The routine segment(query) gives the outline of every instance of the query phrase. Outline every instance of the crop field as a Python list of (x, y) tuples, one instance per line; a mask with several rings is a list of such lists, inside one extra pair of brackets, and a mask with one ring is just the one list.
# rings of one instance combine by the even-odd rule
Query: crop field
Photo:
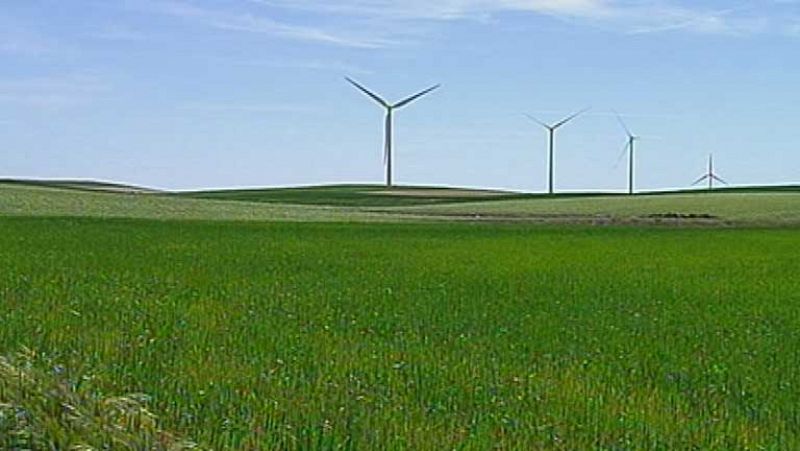
[(166, 220), (262, 221), (369, 221), (391, 219), (391, 214), (372, 214), (362, 210), (309, 205), (275, 204), (175, 197), (170, 195), (121, 193), (117, 190), (104, 192), (100, 191), (55, 188), (26, 184), (0, 184), (0, 216), (43, 216), (117, 218), (132, 218)]
[(800, 225), (800, 191), (755, 191), (751, 192), (733, 190), (711, 193), (704, 192), (629, 196), (583, 196), (521, 199), (425, 206), (413, 206), (408, 208), (385, 210), (434, 217), (479, 217), (491, 220), (509, 219), (526, 221), (566, 221), (605, 220), (609, 222), (652, 221), (656, 219), (667, 221), (672, 217), (692, 217), (704, 219), (706, 223), (721, 225), (779, 226)]
[(800, 445), (800, 285), (800, 229), (681, 229), (618, 227), (603, 228), (484, 224), (407, 224), (187, 221), (128, 219), (0, 217), (0, 356), (28, 348), (46, 355), (78, 390), (99, 398), (113, 394), (144, 393), (161, 426), (211, 449), (690, 449), (797, 449)]
[[(144, 188), (111, 185), (103, 191), (103, 184), (60, 182), (0, 182), (0, 216), (38, 216), (124, 218), (171, 220), (335, 222), (448, 222), (459, 221), (591, 224), (614, 224), (791, 227), (800, 226), (800, 188), (790, 186), (719, 190), (713, 193), (704, 192), (654, 193), (634, 196), (578, 193), (553, 196), (459, 189), (402, 187), (389, 191), (376, 185), (311, 187), (307, 188), (168, 193), (148, 191)], [(124, 192), (136, 188), (138, 193)]]
[(304, 205), (318, 205), (360, 207), (381, 207), (419, 205), (431, 205), (487, 199), (493, 200), (522, 198), (526, 195), (507, 192), (480, 190), (423, 187), (396, 187), (390, 190), (384, 186), (372, 185), (336, 185), (332, 186), (238, 190), (205, 191), (178, 193), (181, 197), (220, 200), (231, 200), (268, 203), (285, 203)]

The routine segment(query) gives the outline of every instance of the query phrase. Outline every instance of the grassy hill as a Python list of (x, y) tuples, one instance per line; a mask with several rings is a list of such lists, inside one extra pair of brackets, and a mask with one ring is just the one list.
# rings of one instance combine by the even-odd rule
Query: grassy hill
[(203, 191), (186, 192), (177, 194), (182, 197), (222, 200), (310, 205), (348, 206), (353, 207), (379, 207), (421, 205), (473, 202), (477, 200), (493, 200), (522, 198), (526, 195), (508, 192), (454, 188), (428, 187), (397, 187), (389, 189), (381, 185), (334, 185), (330, 186), (319, 186), (288, 188)]
[(131, 193), (156, 193), (160, 192), (159, 190), (132, 185), (110, 182), (87, 180), (76, 180), (64, 179), (42, 180), (8, 179), (0, 179), (0, 184), (4, 185), (29, 186), (34, 186), (47, 188), (64, 189), (98, 192)]
[(361, 185), (171, 193), (148, 191), (124, 191), (120, 185), (91, 182), (14, 182), (0, 182), (0, 216), (30, 216), (112, 217), (193, 220), (300, 221), (486, 221), (550, 223), (679, 224), (783, 226), (800, 225), (800, 187), (733, 188), (714, 191), (687, 191), (667, 193), (649, 193), (631, 197), (619, 194), (581, 193), (560, 194), (555, 196), (461, 189), (420, 187), (403, 187), (387, 190), (383, 186)]
[(746, 192), (730, 191), (632, 196), (609, 196), (534, 198), (420, 207), (404, 208), (402, 212), (408, 214), (491, 220), (519, 220), (557, 222), (585, 221), (600, 222), (647, 222), (670, 223), (681, 221), (758, 225), (781, 225), (800, 224), (800, 192), (756, 191)]
[[(590, 198), (629, 197), (623, 193), (581, 192), (559, 193), (555, 195), (523, 193), (504, 191), (461, 188), (410, 186), (400, 186), (389, 189), (382, 185), (329, 185), (318, 186), (279, 188), (261, 188), (181, 192), (175, 194), (182, 197), (253, 202), (362, 207), (382, 207), (455, 204), (475, 202), (509, 200), (541, 200)], [(774, 186), (732, 187), (715, 189), (713, 193), (751, 193), (755, 194), (776, 193), (800, 193), (800, 186), (789, 185), (785, 186)], [(709, 193), (701, 188), (692, 190), (654, 191), (641, 193), (636, 197), (687, 195), (703, 195)]]
[(170, 220), (260, 221), (362, 221), (381, 220), (391, 215), (366, 212), (350, 209), (303, 205), (273, 204), (217, 200), (186, 198), (161, 194), (137, 194), (56, 188), (51, 186), (31, 185), (17, 183), (5, 184), (0, 182), (0, 216), (49, 216), (72, 217), (130, 218)]

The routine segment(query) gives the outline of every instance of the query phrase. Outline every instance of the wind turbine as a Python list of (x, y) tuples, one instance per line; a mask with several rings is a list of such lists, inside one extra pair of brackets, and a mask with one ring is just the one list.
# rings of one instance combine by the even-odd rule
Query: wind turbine
[(623, 156), (625, 151), (628, 151), (629, 160), (628, 163), (628, 194), (630, 195), (634, 194), (635, 187), (634, 186), (635, 164), (635, 143), (641, 138), (632, 134), (632, 133), (625, 123), (622, 116), (615, 112), (618, 119), (628, 138), (627, 144), (623, 150)]
[(709, 159), (708, 172), (704, 175), (694, 182), (692, 186), (694, 186), (704, 181), (708, 180), (708, 191), (713, 190), (714, 186), (714, 181), (720, 182), (728, 186), (728, 183), (719, 177), (714, 173), (713, 162), (713, 154), (709, 154)]
[(554, 194), (554, 163), (555, 132), (560, 128), (590, 109), (591, 108), (586, 108), (554, 124), (547, 124), (530, 115), (525, 115), (530, 119), (537, 123), (548, 130), (549, 144), (548, 164), (549, 168), (548, 181), (548, 194)]
[(392, 188), (392, 173), (393, 129), (393, 115), (395, 110), (399, 109), (432, 92), (440, 87), (438, 84), (434, 86), (409, 97), (392, 105), (379, 96), (349, 77), (345, 77), (346, 80), (360, 91), (382, 106), (386, 110), (385, 127), (384, 160), (384, 164), (386, 167), (386, 187)]

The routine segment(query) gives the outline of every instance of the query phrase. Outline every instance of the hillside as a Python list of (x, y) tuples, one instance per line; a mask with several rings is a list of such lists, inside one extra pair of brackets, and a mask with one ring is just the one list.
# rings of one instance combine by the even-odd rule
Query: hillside
[(28, 186), (33, 186), (46, 188), (67, 189), (85, 191), (123, 193), (157, 193), (161, 192), (160, 190), (127, 184), (90, 180), (80, 180), (60, 179), (46, 180), (6, 179), (0, 179), (0, 184), (5, 185)]
[(51, 186), (29, 185), (17, 183), (8, 184), (0, 183), (0, 216), (96, 217), (107, 218), (131, 218), (173, 220), (254, 221), (362, 221), (381, 220), (390, 215), (327, 207), (258, 203), (188, 198), (161, 194), (137, 194), (56, 188)]
[(477, 200), (493, 200), (522, 198), (526, 195), (509, 192), (455, 188), (402, 186), (389, 189), (381, 185), (334, 185), (288, 188), (275, 188), (184, 192), (177, 195), (185, 197), (209, 199), (272, 203), (285, 203), (305, 205), (318, 205), (364, 207), (382, 207), (473, 202)]
[[(633, 196), (609, 196), (534, 198), (489, 202), (478, 202), (448, 205), (403, 208), (402, 213), (440, 217), (545, 222), (574, 222), (613, 223), (624, 222), (669, 224), (690, 222), (695, 223), (739, 225), (800, 225), (800, 192), (782, 191), (731, 191), (679, 193)], [(391, 209), (387, 211), (398, 211), (401, 209)]]
[(709, 192), (701, 191), (645, 194), (632, 197), (618, 194), (576, 193), (552, 196), (461, 189), (405, 187), (387, 191), (384, 187), (365, 185), (174, 193), (148, 191), (119, 191), (118, 185), (84, 182), (80, 185), (14, 181), (0, 183), (0, 216), (60, 216), (242, 221), (456, 221), (609, 224), (626, 224), (790, 226), (800, 225), (800, 189), (792, 187), (739, 188)]

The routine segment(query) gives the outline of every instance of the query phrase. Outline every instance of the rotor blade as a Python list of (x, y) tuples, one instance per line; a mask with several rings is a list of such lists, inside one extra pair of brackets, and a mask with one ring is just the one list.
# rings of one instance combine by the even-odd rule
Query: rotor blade
[(695, 186), (704, 181), (708, 179), (709, 175), (704, 175), (692, 184), (692, 186)]
[(418, 99), (438, 89), (442, 85), (436, 85), (432, 87), (425, 90), (406, 99), (392, 106), (394, 108), (401, 108)]
[(549, 129), (551, 128), (550, 125), (547, 124), (532, 116), (528, 114), (525, 114), (525, 116), (534, 122), (540, 125), (545, 128)]
[(375, 94), (360, 84), (349, 77), (344, 77), (347, 81), (359, 90), (386, 108), (390, 108), (389, 104), (379, 96)]
[(715, 175), (710, 176), (712, 177), (717, 181), (723, 183), (725, 185), (729, 185), (726, 181)]
[(630, 138), (634, 138), (634, 136), (630, 130), (625, 123), (622, 117), (618, 112), (614, 111), (614, 113), (616, 116), (620, 124), (623, 128), (629, 137)]
[(622, 152), (620, 154), (613, 167), (615, 170), (623, 160), (630, 146), (630, 141), (627, 141), (625, 145)]
[(552, 128), (555, 129), (559, 128), (564, 125), (576, 118), (582, 114), (590, 110), (592, 108), (586, 108), (566, 118), (560, 122), (554, 125)]

